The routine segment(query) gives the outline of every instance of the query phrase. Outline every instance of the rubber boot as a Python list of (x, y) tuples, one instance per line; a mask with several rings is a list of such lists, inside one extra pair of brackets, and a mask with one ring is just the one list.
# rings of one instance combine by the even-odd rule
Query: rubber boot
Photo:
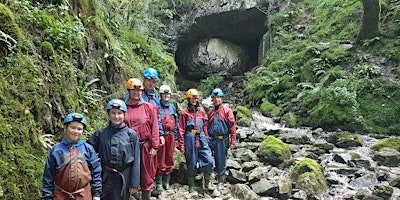
[(218, 178), (218, 189), (223, 189), (224, 186), (223, 185), (225, 181), (225, 176), (227, 175), (219, 175)]
[(150, 191), (148, 190), (142, 190), (142, 198), (140, 199), (145, 200), (150, 200), (151, 196), (150, 195)]
[(169, 174), (165, 174), (164, 177), (164, 186), (166, 190), (169, 190), (170, 188), (170, 175)]
[(196, 191), (194, 185), (194, 177), (192, 176), (188, 177), (187, 178), (189, 187), (188, 191), (190, 192), (188, 193), (192, 193)]
[(155, 176), (156, 184), (156, 190), (161, 192), (164, 191), (163, 185), (162, 174), (157, 173), (156, 178)]
[(205, 173), (204, 176), (205, 189), (210, 190), (210, 191), (214, 190), (214, 188), (210, 180), (211, 176), (211, 174)]

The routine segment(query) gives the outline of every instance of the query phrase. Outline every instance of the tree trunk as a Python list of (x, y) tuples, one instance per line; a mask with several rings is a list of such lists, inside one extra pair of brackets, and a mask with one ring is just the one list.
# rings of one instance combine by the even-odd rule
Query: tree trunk
[(379, 22), (380, 8), (379, 0), (362, 0), (363, 4), (363, 13), (362, 26), (359, 33), (358, 40), (359, 41), (366, 39), (371, 39), (375, 37), (379, 34), (379, 28), (378, 26)]

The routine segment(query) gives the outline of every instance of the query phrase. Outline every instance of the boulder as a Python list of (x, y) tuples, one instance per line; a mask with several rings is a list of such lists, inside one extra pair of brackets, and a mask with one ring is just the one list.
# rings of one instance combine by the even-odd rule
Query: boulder
[(327, 189), (327, 183), (324, 174), (322, 166), (315, 161), (311, 159), (307, 158), (305, 158), (295, 165), (292, 172), (291, 176), (294, 182), (295, 186), (295, 188), (305, 191), (307, 195), (314, 195), (323, 194)]
[(261, 143), (260, 148), (260, 160), (267, 163), (272, 165), (273, 166), (277, 166), (284, 162), (284, 161), (292, 159), (291, 158), (291, 153), (288, 145), (283, 142), (279, 139), (273, 136), (269, 136)]

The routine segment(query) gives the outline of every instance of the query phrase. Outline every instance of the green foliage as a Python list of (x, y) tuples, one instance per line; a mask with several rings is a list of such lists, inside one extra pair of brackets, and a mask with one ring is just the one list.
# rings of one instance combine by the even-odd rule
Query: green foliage
[(353, 130), (359, 130), (361, 124), (360, 117), (361, 115), (357, 98), (356, 92), (352, 91), (347, 88), (349, 81), (344, 79), (339, 79), (326, 88), (321, 88), (308, 94), (301, 106), (300, 112), (305, 117), (306, 123), (314, 127), (322, 127), (328, 130), (334, 130), (338, 128), (343, 128)]
[[(386, 67), (392, 67), (394, 73), (398, 72), (399, 50), (400, 42), (397, 42), (400, 28), (399, 21), (399, 2), (387, 2), (381, 15), (381, 25), (384, 37), (380, 36), (371, 40), (364, 41), (365, 46), (354, 46), (353, 42), (358, 34), (362, 7), (361, 1), (350, 0), (316, 1), (307, 0), (290, 4), (283, 12), (270, 14), (268, 23), (273, 27), (270, 31), (273, 39), (271, 47), (262, 64), (254, 68), (252, 73), (247, 73), (246, 77), (249, 81), (245, 91), (248, 103), (256, 107), (264, 102), (270, 102), (280, 107), (283, 113), (294, 112), (300, 124), (332, 130), (339, 128), (346, 130), (396, 134), (400, 129), (395, 112), (398, 112), (397, 95), (390, 92), (390, 96), (380, 91), (398, 91), (397, 84), (388, 80), (378, 79), (382, 72), (377, 66), (377, 60), (387, 60)], [(367, 52), (362, 54), (355, 54), (353, 50)], [(377, 89), (382, 86), (385, 90)]]
[[(37, 4), (33, 5), (28, 1), (17, 1), (15, 5), (16, 9), (21, 12), (18, 13), (20, 18), (27, 20), (34, 29), (42, 31), (39, 34), (54, 46), (56, 51), (65, 52), (70, 55), (73, 49), (78, 49), (83, 47), (86, 40), (87, 36), (85, 29), (82, 22), (74, 15), (69, 15), (69, 7), (63, 4), (55, 6), (56, 5), (45, 5)], [(55, 13), (59, 13), (59, 15), (55, 15)]]
[(99, 79), (94, 79), (84, 84), (82, 80), (79, 80), (77, 85), (76, 88), (79, 100), (78, 101), (78, 108), (74, 108), (73, 110), (86, 110), (87, 107), (91, 107), (95, 109), (98, 108), (98, 103), (101, 99), (103, 93), (104, 94), (107, 92), (97, 89), (90, 88), (90, 86), (99, 81)]
[[(4, 142), (0, 144), (0, 197), (6, 199), (37, 199), (40, 195), (41, 179), (46, 153), (51, 146), (62, 137), (62, 122), (65, 115), (72, 111), (84, 113), (88, 121), (88, 127), (84, 134), (83, 140), (95, 130), (106, 125), (107, 121), (103, 106), (105, 101), (111, 98), (122, 98), (124, 91), (124, 85), (128, 76), (140, 76), (147, 66), (157, 67), (162, 81), (173, 84), (176, 65), (173, 58), (160, 38), (164, 27), (160, 18), (172, 15), (164, 0), (149, 3), (144, 1), (112, 1), (96, 2), (96, 8), (92, 1), (80, 1), (79, 14), (72, 10), (67, 1), (42, 1), (38, 2), (14, 0), (8, 2), (7, 7), (0, 5), (15, 15), (15, 20), (25, 34), (17, 37), (5, 29), (1, 25), (0, 42), (4, 42), (8, 52), (7, 56), (0, 56), (0, 94), (0, 139)], [(17, 23), (3, 23), (1, 16), (0, 23), (13, 26)], [(148, 5), (150, 9), (142, 9)]]
[[(342, 40), (354, 40), (357, 35), (359, 27), (359, 24), (361, 24), (361, 13), (357, 10), (362, 7), (361, 5), (361, 1), (347, 0), (335, 0), (318, 2), (310, 0), (306, 0), (305, 3), (311, 16), (313, 16), (311, 24), (313, 25), (308, 28), (307, 33), (308, 35), (312, 35), (313, 38), (319, 41), (321, 40), (325, 41)], [(329, 18), (323, 17), (324, 16), (329, 16)]]
[(212, 93), (210, 92), (221, 83), (224, 79), (224, 78), (222, 75), (222, 73), (216, 73), (218, 74), (213, 74), (208, 77), (207, 78), (202, 80), (200, 85), (198, 89), (207, 95)]

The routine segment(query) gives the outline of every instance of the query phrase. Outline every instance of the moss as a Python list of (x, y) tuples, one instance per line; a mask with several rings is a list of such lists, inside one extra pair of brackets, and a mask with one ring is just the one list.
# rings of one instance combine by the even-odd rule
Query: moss
[(315, 161), (311, 159), (307, 158), (305, 158), (295, 165), (292, 172), (291, 177), (292, 177), (295, 184), (295, 188), (297, 188), (303, 190), (309, 195), (313, 195), (320, 194), (324, 193), (327, 189), (327, 183), (325, 178), (324, 177), (323, 170), (322, 166)]
[(375, 152), (372, 158), (373, 160), (377, 162), (378, 165), (382, 165), (390, 167), (398, 167), (400, 164), (400, 152), (391, 148), (386, 147), (382, 147), (379, 151)]
[(361, 146), (363, 145), (363, 143), (362, 139), (358, 136), (347, 131), (340, 131), (330, 137), (332, 138), (327, 139), (336, 146), (341, 148), (345, 148)]
[(297, 125), (297, 119), (295, 114), (291, 112), (284, 114), (281, 120), (281, 123), (287, 126), (288, 127), (296, 127)]
[(46, 42), (42, 42), (40, 47), (43, 59), (44, 58), (51, 58), (54, 54), (55, 56), (55, 52), (53, 46), (50, 42), (44, 41)]
[(238, 107), (237, 105), (233, 111), (235, 115), (237, 121), (238, 120), (239, 120), (243, 118), (247, 118), (251, 120), (253, 120), (252, 112), (248, 108), (244, 106), (238, 105)]
[(238, 125), (241, 126), (246, 127), (250, 127), (251, 123), (251, 122), (253, 119), (253, 117), (251, 111), (247, 107), (238, 105), (240, 106), (236, 106), (234, 110), (233, 111), (234, 114)]
[(324, 149), (326, 153), (333, 149), (334, 147), (335, 146), (331, 143), (313, 143), (313, 145), (311, 146), (316, 147), (322, 149)]
[(15, 17), (12, 11), (7, 7), (4, 4), (0, 3), (0, 21), (1, 31), (10, 37), (3, 38), (5, 36), (0, 34), (0, 57), (3, 57), (7, 55), (15, 44), (16, 44), (16, 42), (20, 41), (23, 36), (21, 31), (15, 20)]
[(379, 150), (384, 147), (386, 147), (394, 149), (400, 152), (400, 138), (398, 137), (394, 138), (387, 138), (379, 140), (379, 141), (372, 146), (371, 145), (371, 149), (378, 151)]
[(279, 116), (280, 112), (281, 109), (279, 107), (272, 103), (268, 102), (263, 102), (265, 103), (262, 103), (260, 107), (262, 115), (269, 117), (274, 117)]
[(291, 153), (288, 145), (283, 142), (279, 139), (273, 136), (269, 136), (263, 140), (260, 146), (260, 160), (268, 163), (274, 166), (277, 166), (284, 162), (285, 160), (289, 160), (291, 157)]
[(94, 1), (88, 0), (76, 0), (79, 1), (80, 7), (80, 13), (82, 13), (82, 16), (86, 18), (93, 16), (95, 16), (96, 10), (94, 3)]
[(373, 191), (373, 195), (375, 195), (384, 199), (389, 199), (391, 198), (394, 191), (394, 188), (392, 186), (380, 184), (379, 185), (375, 185)]

